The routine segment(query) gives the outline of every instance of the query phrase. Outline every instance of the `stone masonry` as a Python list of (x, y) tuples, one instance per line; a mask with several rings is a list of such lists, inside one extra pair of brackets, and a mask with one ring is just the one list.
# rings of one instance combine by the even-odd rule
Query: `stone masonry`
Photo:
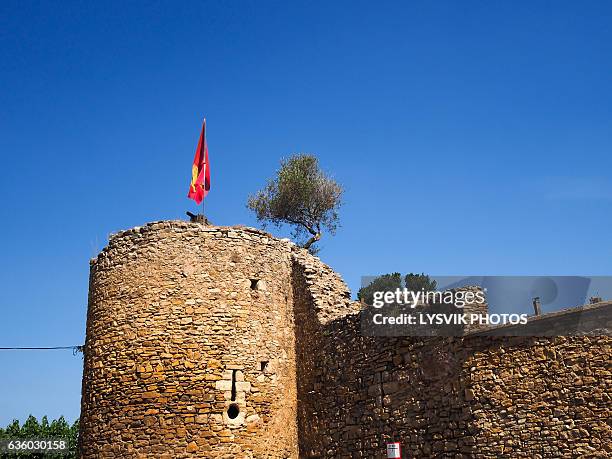
[(455, 338), (367, 337), (360, 332), (360, 305), (352, 300), (344, 281), (320, 260), (286, 240), (278, 240), (259, 230), (241, 227), (212, 227), (179, 221), (153, 223), (114, 235), (97, 259), (92, 260), (83, 382), (80, 451), (84, 458), (126, 457), (283, 458), (383, 458), (387, 441), (400, 441), (405, 457), (609, 457), (612, 453), (610, 336), (536, 337), (490, 337), (477, 330)]
[(117, 234), (99, 256), (92, 261), (83, 386), (80, 446), (82, 457), (253, 457), (272, 458), (297, 456), (295, 355), (292, 291), (288, 282), (292, 270), (291, 246), (257, 230), (207, 227), (202, 225), (177, 221), (156, 223)]

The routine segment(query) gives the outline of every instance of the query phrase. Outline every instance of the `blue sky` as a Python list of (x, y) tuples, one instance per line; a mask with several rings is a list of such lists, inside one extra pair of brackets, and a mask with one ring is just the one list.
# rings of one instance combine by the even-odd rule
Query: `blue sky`
[[(1, 170), (0, 281), (0, 346), (68, 346), (84, 342), (89, 260), (105, 245), (109, 233), (154, 220), (181, 218), (196, 206), (185, 198), (202, 116), (207, 115), (212, 181), (206, 212), (214, 223), (258, 225), (245, 206), (247, 195), (262, 186), (281, 158), (295, 152), (315, 152), (326, 170), (346, 187), (341, 226), (335, 238), (323, 237), (321, 258), (342, 274), (353, 290), (363, 275), (394, 271), (415, 271), (443, 275), (610, 275), (612, 207), (612, 3), (544, 1), (506, 2), (95, 2), (3, 2), (0, 6), (0, 133)], [(78, 417), (82, 359), (67, 352), (0, 352), (0, 425), (32, 415)], [(272, 232), (286, 237), (286, 229)]]

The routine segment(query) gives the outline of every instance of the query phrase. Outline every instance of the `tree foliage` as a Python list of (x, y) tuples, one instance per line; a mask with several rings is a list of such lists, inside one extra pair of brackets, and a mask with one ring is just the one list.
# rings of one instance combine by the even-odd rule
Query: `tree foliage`
[(431, 291), (435, 291), (437, 287), (437, 283), (435, 280), (431, 280), (429, 276), (423, 273), (419, 274), (410, 273), (405, 276), (404, 280), (406, 289), (409, 291), (417, 292), (422, 290), (426, 292)]
[(0, 439), (30, 439), (34, 438), (47, 439), (65, 439), (68, 441), (69, 449), (67, 453), (63, 454), (23, 453), (6, 453), (1, 457), (12, 458), (22, 457), (35, 458), (51, 457), (72, 458), (77, 458), (77, 445), (79, 426), (78, 420), (71, 425), (61, 416), (56, 420), (49, 422), (47, 416), (43, 416), (40, 422), (31, 414), (21, 426), (18, 420), (15, 420), (5, 428), (0, 428)]
[[(381, 291), (395, 291), (402, 288), (402, 278), (400, 273), (396, 273), (385, 274), (374, 278), (371, 283), (361, 288), (357, 295), (359, 300), (369, 305), (373, 304), (373, 298), (374, 292)], [(431, 280), (429, 276), (423, 273), (419, 274), (410, 273), (405, 275), (404, 280), (404, 286), (407, 290), (416, 292), (423, 290), (426, 292), (431, 291), (435, 291), (437, 287), (437, 281)]]
[(281, 161), (281, 165), (274, 178), (270, 179), (265, 187), (249, 197), (247, 207), (255, 212), (258, 220), (264, 224), (271, 223), (277, 226), (284, 224), (289, 224), (293, 226), (293, 236), (297, 239), (304, 237), (309, 237), (302, 245), (312, 251), (312, 244), (320, 240), (324, 228), (331, 234), (335, 234), (339, 222), (338, 211), (341, 204), (342, 187), (320, 169), (318, 160), (315, 156), (307, 154), (298, 154)]
[(397, 272), (389, 274), (385, 274), (377, 277), (370, 283), (359, 290), (357, 295), (359, 300), (369, 305), (373, 305), (373, 297), (375, 292), (395, 291), (396, 289), (401, 288), (401, 274)]

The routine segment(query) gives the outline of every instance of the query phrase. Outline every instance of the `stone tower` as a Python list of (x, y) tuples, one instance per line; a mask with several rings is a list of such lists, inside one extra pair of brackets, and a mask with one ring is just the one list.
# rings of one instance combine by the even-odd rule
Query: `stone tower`
[(297, 457), (296, 379), (291, 280), (291, 260), (293, 244), (275, 239), (255, 229), (210, 227), (193, 223), (172, 221), (154, 223), (113, 235), (108, 245), (91, 264), (83, 385), (80, 448), (83, 457), (246, 457), (269, 458)]

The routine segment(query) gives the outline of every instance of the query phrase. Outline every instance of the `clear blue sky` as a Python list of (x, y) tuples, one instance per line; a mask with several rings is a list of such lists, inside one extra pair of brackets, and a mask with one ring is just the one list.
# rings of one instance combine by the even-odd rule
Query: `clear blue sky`
[[(181, 218), (196, 206), (186, 199), (191, 163), (203, 114), (207, 116), (213, 187), (207, 202), (208, 215), (217, 225), (258, 224), (244, 206), (247, 195), (260, 187), (276, 168), (280, 157), (296, 152), (316, 152), (325, 168), (347, 187), (338, 236), (323, 239), (321, 258), (341, 273), (354, 290), (363, 275), (399, 270), (451, 275), (611, 274), (612, 177), (612, 3), (604, 1), (444, 2), (96, 2), (4, 2), (0, 6), (0, 150), (2, 155), (0, 223), (0, 346), (52, 346), (84, 343), (89, 259), (105, 245), (109, 233), (154, 220)], [(0, 426), (29, 414), (78, 417), (82, 359), (68, 352), (0, 352)]]

